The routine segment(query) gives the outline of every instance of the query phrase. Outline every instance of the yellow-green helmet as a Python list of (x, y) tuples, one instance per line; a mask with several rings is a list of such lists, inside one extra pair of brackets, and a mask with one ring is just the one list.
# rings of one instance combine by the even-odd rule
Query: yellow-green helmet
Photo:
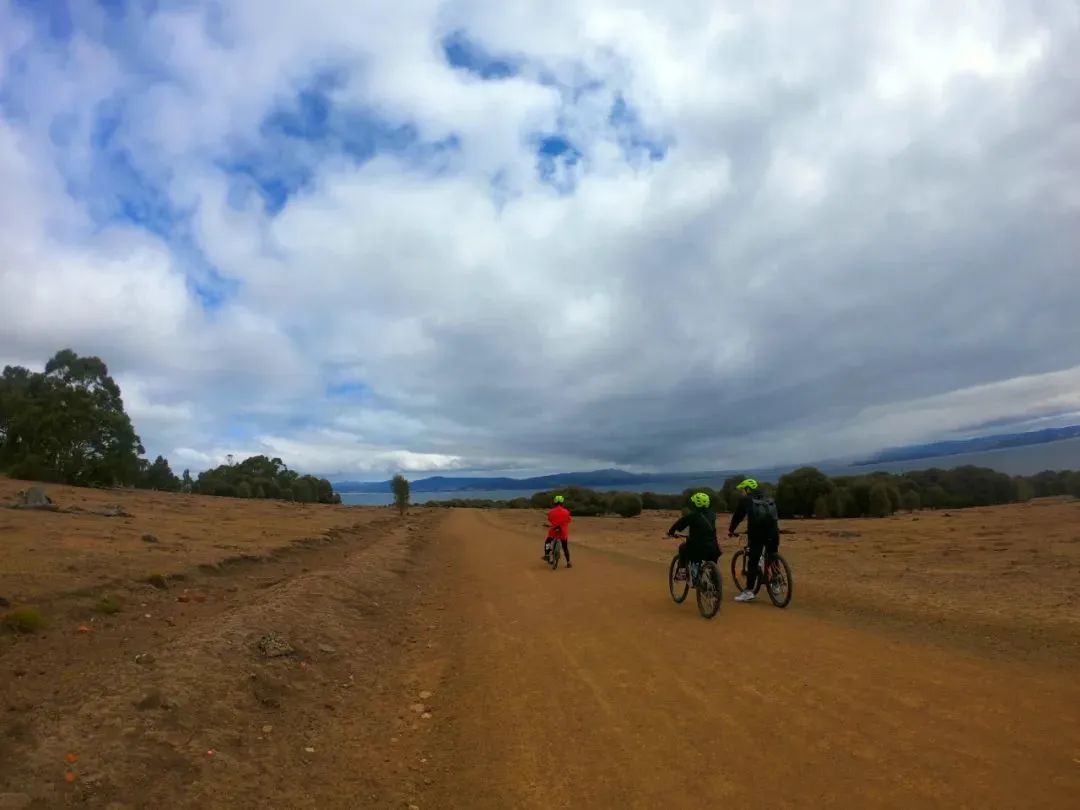
[(694, 507), (699, 508), (705, 508), (709, 507), (711, 500), (708, 494), (703, 492), (697, 492), (692, 494), (690, 500)]
[(557, 505), (565, 503), (565, 497), (562, 495), (555, 495), (553, 499), (553, 503)]
[(737, 485), (736, 489), (741, 490), (750, 491), (757, 490), (759, 486), (758, 482), (752, 478), (747, 478)]

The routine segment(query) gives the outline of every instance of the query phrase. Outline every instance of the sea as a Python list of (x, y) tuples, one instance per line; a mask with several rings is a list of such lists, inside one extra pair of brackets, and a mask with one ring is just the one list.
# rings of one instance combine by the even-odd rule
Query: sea
[[(1073, 438), (1049, 443), (964, 454), (863, 466), (820, 465), (822, 470), (833, 476), (862, 474), (877, 470), (896, 472), (927, 469), (936, 467), (945, 469), (968, 465), (991, 468), (1011, 475), (1031, 475), (1044, 470), (1080, 469), (1080, 438)], [(504, 500), (531, 496), (531, 490), (472, 490), (462, 491), (412, 493), (412, 503), (421, 503), (457, 499)], [(666, 494), (677, 493), (694, 486), (709, 485), (718, 486), (722, 481), (705, 481), (698, 479), (686, 479), (644, 484), (594, 488), (601, 491), (649, 491)], [(341, 493), (343, 503), (353, 505), (378, 506), (392, 504), (392, 495), (388, 493)], [(773, 481), (784, 470), (749, 471)]]

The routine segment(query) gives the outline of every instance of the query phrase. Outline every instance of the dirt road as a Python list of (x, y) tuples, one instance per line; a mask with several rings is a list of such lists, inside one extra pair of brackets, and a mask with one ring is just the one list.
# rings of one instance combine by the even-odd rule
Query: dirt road
[(849, 627), (842, 616), (801, 613), (798, 598), (786, 612), (766, 604), (738, 605), (727, 601), (715, 621), (701, 620), (691, 599), (677, 607), (666, 594), (664, 566), (607, 551), (573, 548), (574, 570), (551, 572), (540, 560), (535, 533), (509, 526), (498, 514), (454, 512), (441, 529), (438, 554), (455, 556), (453, 608), (463, 619), (459, 649), (444, 678), (435, 753), (449, 774), (425, 798), (429, 807), (693, 807), (726, 802), (757, 803), (750, 791), (764, 792), (766, 806), (817, 807), (1070, 807), (1080, 794), (1080, 691), (1072, 661), (1014, 664), (1000, 656), (955, 652), (927, 627), (926, 640), (881, 631), (863, 620)]
[[(83, 513), (5, 516), (0, 532), (0, 581), (16, 604), (36, 604), (49, 622), (44, 632), (0, 636), (0, 808), (427, 808), (693, 807), (761, 803), (773, 807), (1073, 807), (1080, 792), (1080, 589), (1080, 504), (1037, 504), (881, 521), (807, 523), (784, 544), (798, 581), (791, 608), (726, 603), (712, 622), (699, 618), (692, 597), (679, 607), (667, 595), (663, 515), (575, 522), (572, 570), (550, 571), (539, 559), (540, 516), (532, 512), (414, 511), (404, 522), (388, 511), (306, 507), (132, 493), (99, 495), (56, 489), (59, 498), (121, 498), (133, 516), (120, 525)], [(289, 654), (268, 656), (259, 641), (270, 632), (291, 643)], [(101, 595), (115, 596), (120, 612), (100, 612)], [(168, 575), (166, 588), (146, 583), (150, 571)]]

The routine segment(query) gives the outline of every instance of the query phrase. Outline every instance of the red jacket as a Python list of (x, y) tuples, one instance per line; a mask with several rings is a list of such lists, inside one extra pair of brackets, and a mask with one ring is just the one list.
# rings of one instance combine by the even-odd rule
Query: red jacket
[(550, 538), (569, 539), (569, 525), (572, 519), (570, 512), (562, 505), (557, 505), (549, 511), (547, 516), (548, 522), (553, 528), (549, 529), (548, 536)]

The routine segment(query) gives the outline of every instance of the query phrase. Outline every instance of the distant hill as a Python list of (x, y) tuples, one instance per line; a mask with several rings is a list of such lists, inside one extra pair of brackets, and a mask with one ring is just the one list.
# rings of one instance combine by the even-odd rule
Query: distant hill
[[(720, 471), (636, 474), (617, 469), (606, 469), (593, 471), (560, 473), (523, 479), (504, 477), (459, 477), (435, 476), (412, 481), (411, 490), (415, 493), (490, 491), (512, 491), (533, 492), (575, 485), (592, 488), (637, 487), (666, 484), (683, 486), (717, 484), (736, 471)], [(816, 466), (833, 474), (857, 468), (1005, 449), (1080, 438), (1080, 425), (1021, 433), (1005, 434), (887, 449), (869, 458), (855, 462), (820, 462)], [(343, 481), (333, 485), (338, 493), (387, 493), (391, 491), (390, 481), (369, 482)], [(743, 471), (761, 478), (772, 479), (800, 464), (768, 469), (747, 468)]]
[[(537, 491), (555, 487), (575, 485), (586, 487), (600, 487), (645, 484), (663, 480), (673, 477), (665, 474), (640, 475), (616, 469), (582, 472), (562, 473), (522, 479), (503, 477), (457, 477), (435, 476), (411, 482), (411, 491), (416, 492), (456, 492), (506, 490)], [(348, 481), (335, 484), (335, 489), (339, 492), (383, 493), (391, 490), (390, 481), (372, 482), (357, 482)]]
[(905, 447), (886, 449), (867, 459), (855, 462), (854, 466), (866, 466), (892, 462), (907, 461), (996, 450), (1008, 448), (1041, 444), (1080, 437), (1080, 425), (1026, 432), (979, 437), (963, 440), (945, 441)]

